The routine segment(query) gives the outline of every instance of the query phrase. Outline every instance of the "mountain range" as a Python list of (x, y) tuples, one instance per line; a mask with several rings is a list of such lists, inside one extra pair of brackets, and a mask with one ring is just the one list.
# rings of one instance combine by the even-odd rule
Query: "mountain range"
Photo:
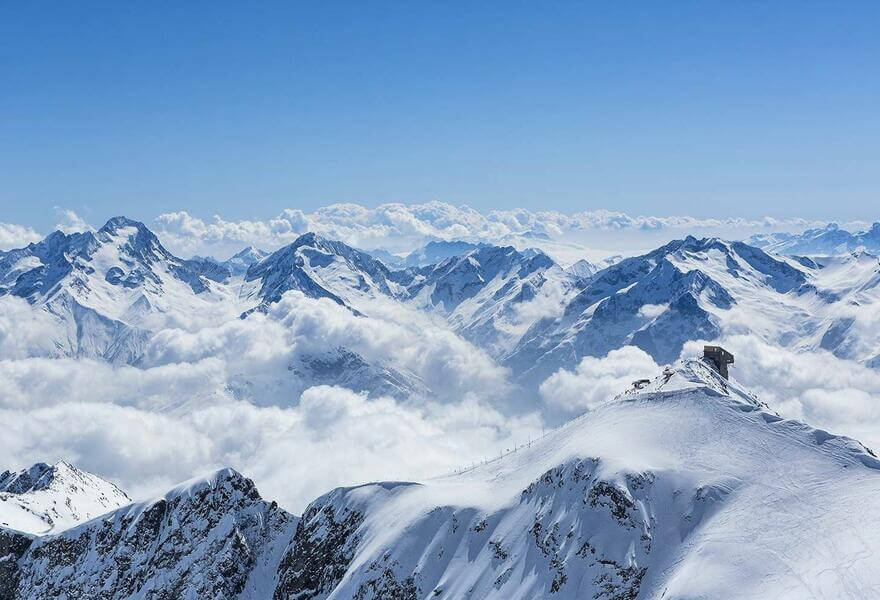
[[(295, 599), (538, 598), (870, 598), (879, 596), (880, 461), (861, 443), (782, 417), (746, 389), (686, 352), (687, 344), (745, 334), (794, 352), (823, 352), (880, 369), (876, 314), (880, 296), (880, 259), (864, 249), (804, 254), (723, 239), (685, 237), (638, 256), (561, 265), (540, 249), (488, 244), (433, 243), (396, 261), (308, 232), (273, 253), (248, 247), (227, 260), (176, 257), (143, 223), (116, 216), (95, 232), (55, 233), (27, 247), (0, 253), (0, 303), (24, 318), (6, 322), (3, 335), (27, 340), (27, 360), (104, 361), (112, 373), (143, 372), (179, 361), (187, 371), (204, 356), (191, 350), (195, 339), (234, 358), (223, 363), (219, 386), (239, 403), (296, 405), (307, 389), (337, 386), (401, 410), (434, 410), (458, 390), (442, 371), (446, 361), (474, 361), (501, 374), (487, 393), (495, 409), (517, 415), (537, 407), (544, 381), (625, 346), (639, 347), (660, 365), (653, 376), (617, 390), (583, 415), (499, 457), (431, 479), (377, 482), (323, 491), (298, 516), (261, 496), (252, 480), (228, 467), (135, 502), (112, 482), (63, 461), (0, 473), (0, 598), (258, 598)], [(183, 387), (182, 399), (153, 392), (164, 414), (185, 416), (191, 388)], [(440, 358), (426, 359), (418, 336), (443, 338)], [(315, 394), (329, 421), (344, 407)], [(305, 419), (325, 419), (313, 405)]]
[[(880, 365), (880, 347), (873, 326), (864, 326), (877, 306), (880, 265), (876, 256), (863, 251), (832, 257), (785, 257), (746, 244), (713, 238), (676, 240), (646, 254), (595, 266), (584, 260), (564, 269), (541, 251), (496, 246), (460, 244), (430, 245), (416, 256), (441, 258), (436, 263), (393, 270), (368, 253), (309, 232), (272, 254), (248, 248), (224, 262), (204, 258), (182, 259), (170, 253), (144, 224), (116, 216), (95, 232), (65, 234), (57, 231), (38, 243), (0, 254), (0, 294), (26, 299), (50, 333), (32, 355), (90, 357), (116, 363), (141, 364), (153, 334), (167, 328), (191, 330), (266, 311), (287, 293), (298, 292), (309, 298), (329, 300), (368, 320), (380, 301), (442, 320), (450, 330), (486, 352), (530, 389), (560, 368), (572, 369), (583, 356), (601, 356), (624, 345), (637, 345), (662, 364), (676, 359), (687, 341), (747, 333), (794, 350), (823, 349), (870, 366)], [(313, 373), (324, 383), (333, 383), (333, 367), (342, 355), (352, 357), (367, 379), (353, 387), (366, 392), (373, 385), (399, 387), (403, 380), (416, 381), (398, 365), (372, 364), (353, 349), (328, 347), (325, 355), (313, 355), (314, 365), (291, 364), (307, 386)], [(419, 385), (402, 387), (402, 394)]]
[[(880, 503), (880, 461), (860, 443), (780, 417), (734, 381), (723, 378), (706, 362), (688, 359), (667, 367), (650, 380), (624, 390), (583, 416), (514, 451), (466, 470), (428, 480), (380, 482), (332, 490), (313, 501), (298, 518), (261, 497), (252, 481), (228, 468), (183, 483), (152, 499), (130, 504), (121, 494), (107, 495), (115, 486), (61, 463), (0, 476), (7, 495), (31, 495), (53, 473), (55, 500), (76, 516), (66, 526), (35, 533), (0, 525), (0, 598), (271, 598), (280, 599), (500, 598), (871, 598), (880, 593)], [(104, 502), (107, 511), (96, 517), (83, 508)]]
[(809, 229), (799, 234), (776, 232), (768, 234), (757, 234), (748, 239), (748, 243), (772, 253), (791, 255), (814, 256), (831, 256), (845, 254), (860, 251), (865, 251), (875, 254), (880, 254), (880, 222), (875, 222), (865, 231), (851, 232), (841, 228), (835, 223), (830, 223), (822, 228)]

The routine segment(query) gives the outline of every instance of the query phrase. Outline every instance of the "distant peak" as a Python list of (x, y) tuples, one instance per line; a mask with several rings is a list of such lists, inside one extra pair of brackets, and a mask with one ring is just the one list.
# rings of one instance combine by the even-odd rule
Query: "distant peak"
[(149, 231), (147, 227), (142, 223), (128, 218), (124, 216), (117, 216), (111, 218), (103, 225), (99, 231), (114, 234), (121, 228), (130, 227), (134, 227), (141, 231)]
[(312, 244), (321, 242), (326, 240), (324, 237), (314, 232), (310, 231), (301, 235), (294, 241), (293, 245), (298, 246), (308, 244)]

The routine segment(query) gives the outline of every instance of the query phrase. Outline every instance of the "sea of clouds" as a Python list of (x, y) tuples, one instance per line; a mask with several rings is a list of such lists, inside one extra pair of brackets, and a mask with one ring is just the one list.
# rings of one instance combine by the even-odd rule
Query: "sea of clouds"
[[(546, 426), (583, 413), (627, 387), (634, 380), (656, 374), (662, 367), (637, 347), (620, 348), (603, 357), (587, 357), (573, 371), (561, 370), (546, 379), (537, 394), (517, 388), (511, 375), (487, 354), (426, 315), (377, 301), (366, 319), (328, 300), (314, 300), (292, 291), (264, 315), (169, 327), (157, 332), (139, 366), (113, 366), (95, 360), (55, 357), (46, 343), (54, 322), (19, 298), (0, 297), (0, 453), (9, 469), (62, 458), (117, 482), (139, 499), (212, 468), (231, 466), (254, 478), (263, 494), (295, 512), (332, 487), (382, 479), (418, 479), (446, 473), (537, 437)], [(699, 220), (683, 217), (633, 217), (604, 210), (573, 215), (519, 210), (480, 213), (468, 208), (434, 203), (416, 206), (388, 205), (372, 208), (342, 204), (312, 212), (288, 211), (269, 221), (202, 221), (183, 212), (161, 215), (151, 224), (175, 252), (209, 254), (250, 244), (272, 249), (311, 229), (362, 247), (411, 248), (431, 239), (497, 240), (526, 230), (562, 237), (573, 232), (661, 232), (665, 239), (686, 231), (710, 231), (714, 227), (768, 227), (770, 222)], [(752, 336), (730, 336), (721, 341), (738, 357), (732, 375), (781, 414), (880, 447), (880, 371), (822, 352), (802, 353), (771, 346)], [(301, 360), (339, 346), (357, 353), (372, 366), (395, 368), (420, 380), (434, 394), (397, 397), (370, 396), (340, 387), (298, 387), (289, 370)], [(42, 238), (30, 228), (0, 224), (0, 245), (17, 247)], [(74, 212), (61, 211), (58, 229), (74, 231), (91, 227)], [(553, 312), (560, 302), (550, 294), (531, 309)], [(699, 355), (700, 345), (687, 345), (684, 355)], [(816, 225), (792, 220), (788, 227)]]
[[(95, 360), (32, 356), (41, 341), (40, 323), (19, 327), (33, 312), (18, 298), (0, 297), (0, 420), (3, 424), (0, 449), (7, 468), (63, 458), (120, 483), (136, 497), (146, 497), (199, 473), (228, 464), (253, 478), (265, 495), (295, 512), (332, 487), (380, 479), (417, 479), (438, 475), (492, 456), (537, 437), (548, 424), (582, 414), (628, 387), (633, 380), (655, 375), (663, 368), (637, 347), (623, 347), (601, 358), (587, 357), (572, 371), (560, 370), (545, 381), (536, 397), (513, 385), (510, 374), (479, 349), (429, 319), (396, 310), (364, 319), (326, 299), (314, 300), (292, 291), (267, 313), (190, 331), (169, 328), (156, 334), (141, 366), (116, 366)], [(880, 446), (880, 372), (824, 353), (797, 353), (771, 346), (749, 336), (733, 336), (722, 341), (738, 357), (732, 375), (784, 416), (857, 438), (869, 446)], [(422, 379), (437, 395), (397, 398), (369, 396), (338, 386), (295, 387), (288, 368), (300, 358), (339, 345), (357, 352), (373, 365), (393, 365)], [(682, 354), (698, 356), (701, 346), (695, 341)]]

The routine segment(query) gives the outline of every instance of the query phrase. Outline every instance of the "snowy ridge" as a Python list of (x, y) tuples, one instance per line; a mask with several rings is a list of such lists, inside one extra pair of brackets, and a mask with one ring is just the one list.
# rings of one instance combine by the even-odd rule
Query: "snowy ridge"
[(17, 598), (76, 597), (123, 598), (147, 598), (162, 597), (261, 598), (271, 594), (280, 554), (296, 529), (297, 519), (271, 503), (262, 500), (252, 482), (231, 469), (223, 469), (205, 477), (199, 477), (179, 485), (160, 498), (124, 507), (59, 534), (37, 538), (18, 561)]
[(409, 306), (443, 316), (453, 330), (468, 340), (497, 356), (510, 349), (524, 330), (538, 317), (522, 310), (529, 303), (540, 304), (545, 300), (560, 307), (563, 298), (576, 292), (577, 277), (564, 272), (545, 254), (534, 249), (519, 251), (511, 247), (498, 247), (482, 245), (465, 254), (451, 257), (437, 264), (399, 275), (398, 279), (406, 285)]
[(89, 473), (80, 470), (63, 460), (51, 465), (39, 463), (30, 468), (17, 472), (4, 471), (0, 476), (0, 527), (38, 535), (60, 531), (129, 503), (131, 499), (114, 484)]
[(275, 252), (264, 259), (251, 265), (246, 274), (240, 297), (252, 299), (259, 298), (268, 303), (277, 302), (283, 293), (292, 290), (297, 290), (312, 298), (327, 298), (349, 306), (356, 304), (358, 300), (378, 293), (394, 297), (398, 294), (398, 288), (391, 279), (391, 273), (386, 266), (368, 254), (352, 248), (341, 242), (328, 240), (314, 233), (308, 233), (301, 236), (291, 244)]
[(652, 382), (656, 390), (625, 394), (512, 455), (461, 474), (414, 484), (386, 483), (334, 490), (309, 506), (286, 557), (276, 597), (357, 598), (418, 597), (461, 598), (599, 598), (714, 597), (737, 598), (874, 597), (880, 590), (877, 526), (880, 522), (880, 507), (874, 498), (880, 487), (880, 462), (856, 442), (773, 416), (734, 384), (719, 382), (700, 361), (681, 363)]

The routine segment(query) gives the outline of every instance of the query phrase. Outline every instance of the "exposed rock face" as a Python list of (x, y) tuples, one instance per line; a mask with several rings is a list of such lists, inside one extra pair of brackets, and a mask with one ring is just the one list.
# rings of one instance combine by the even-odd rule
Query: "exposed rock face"
[(20, 575), (20, 568), (19, 561), (33, 542), (33, 536), (16, 531), (0, 528), (0, 600), (12, 600), (17, 598)]
[[(405, 490), (406, 485), (386, 484), (334, 491), (311, 505), (299, 526), (294, 542), (281, 565), (282, 573), (274, 599), (334, 598), (385, 599), (484, 597), (489, 593), (549, 597), (564, 590), (563, 597), (636, 598), (647, 567), (654, 527), (666, 526), (651, 519), (655, 474), (637, 474), (618, 482), (602, 480), (597, 473), (598, 459), (574, 460), (549, 471), (523, 491), (516, 506), (486, 514), (474, 510), (448, 506), (437, 507), (408, 528), (409, 533), (396, 538), (393, 546), (354, 561), (363, 539), (373, 539), (377, 533), (364, 523), (364, 514), (393, 501), (396, 490)], [(449, 580), (460, 577), (469, 582), (466, 594), (460, 587), (448, 590)]]
[(273, 587), (280, 554), (292, 536), (298, 520), (271, 503), (262, 500), (252, 482), (230, 469), (224, 469), (205, 479), (194, 480), (182, 485), (154, 501), (130, 505), (58, 534), (37, 538), (19, 558), (18, 598), (161, 598), (222, 598), (255, 597)]
[(297, 527), (296, 534), (279, 567), (279, 582), (273, 596), (277, 600), (292, 598), (301, 599), (326, 597), (334, 590), (350, 566), (359, 539), (356, 532), (363, 520), (362, 512), (333, 503), (342, 496), (342, 491), (334, 491), (325, 498), (317, 501), (308, 507)]

